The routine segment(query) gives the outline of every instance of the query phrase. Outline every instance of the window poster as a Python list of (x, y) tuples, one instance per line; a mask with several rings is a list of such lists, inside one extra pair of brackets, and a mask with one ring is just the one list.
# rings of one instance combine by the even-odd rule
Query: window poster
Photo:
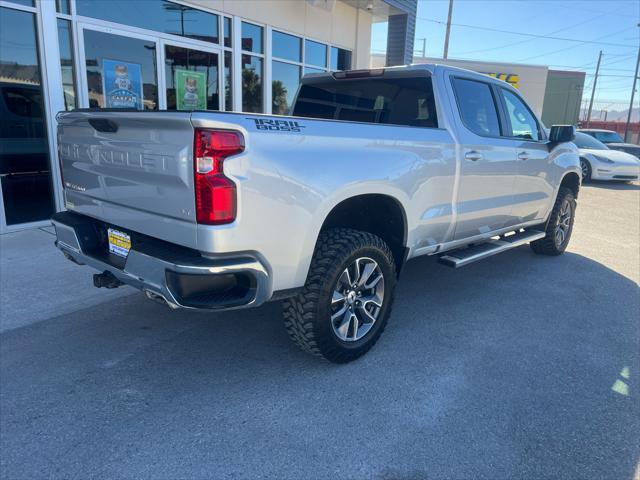
[(104, 103), (106, 108), (125, 108), (143, 110), (143, 96), (141, 72), (141, 65), (122, 61), (103, 59), (103, 81)]
[(207, 106), (207, 73), (180, 69), (175, 69), (176, 106), (178, 110), (206, 110)]

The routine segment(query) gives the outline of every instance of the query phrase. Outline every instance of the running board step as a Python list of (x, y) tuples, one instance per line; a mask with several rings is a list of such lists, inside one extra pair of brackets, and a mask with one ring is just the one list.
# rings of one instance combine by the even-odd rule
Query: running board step
[(492, 256), (533, 241), (545, 237), (545, 233), (537, 230), (525, 230), (506, 236), (502, 236), (498, 239), (490, 240), (484, 243), (461, 249), (448, 252), (439, 257), (439, 263), (455, 268), (459, 268), (466, 265)]

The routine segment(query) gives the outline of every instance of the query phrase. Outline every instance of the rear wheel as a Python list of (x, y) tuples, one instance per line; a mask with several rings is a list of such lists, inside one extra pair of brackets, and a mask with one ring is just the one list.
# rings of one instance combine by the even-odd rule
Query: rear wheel
[(574, 223), (576, 204), (575, 197), (572, 190), (565, 187), (561, 187), (545, 230), (546, 236), (529, 244), (535, 253), (554, 256), (562, 254), (567, 248), (571, 235)]
[(592, 172), (590, 162), (583, 158), (580, 158), (580, 164), (582, 172), (582, 179), (583, 183), (589, 182), (591, 180)]
[(365, 354), (377, 341), (386, 326), (391, 309), (396, 281), (396, 271), (392, 253), (384, 241), (373, 234), (344, 228), (335, 228), (322, 232), (318, 240), (305, 286), (299, 294), (283, 302), (285, 327), (290, 337), (301, 349), (336, 363), (347, 363)]

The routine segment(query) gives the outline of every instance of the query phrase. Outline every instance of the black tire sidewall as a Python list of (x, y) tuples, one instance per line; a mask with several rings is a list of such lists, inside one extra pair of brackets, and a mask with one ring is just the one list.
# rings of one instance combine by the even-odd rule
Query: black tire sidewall
[[(336, 266), (329, 271), (326, 278), (318, 299), (317, 316), (318, 321), (316, 327), (319, 338), (323, 339), (324, 346), (331, 349), (356, 352), (362, 349), (368, 349), (370, 344), (374, 342), (381, 333), (389, 316), (395, 290), (396, 278), (395, 269), (384, 251), (374, 246), (367, 246), (361, 248), (357, 248), (345, 257), (336, 260)], [(353, 342), (345, 342), (337, 337), (331, 324), (331, 301), (334, 289), (342, 272), (359, 257), (368, 257), (376, 261), (383, 275), (385, 284), (385, 294), (382, 307), (377, 319), (370, 331), (362, 338)]]
[[(576, 203), (574, 196), (571, 192), (567, 191), (562, 197), (562, 198), (558, 205), (557, 211), (554, 211), (554, 215), (552, 225), (551, 233), (554, 247), (560, 253), (565, 251), (571, 238), (575, 219)], [(555, 231), (559, 221), (561, 209), (565, 201), (568, 201), (571, 211), (569, 229), (563, 242), (559, 247), (555, 243)]]
[(580, 161), (581, 171), (583, 170), (582, 166), (584, 165), (582, 164), (586, 165), (587, 169), (587, 173), (585, 176), (583, 172), (583, 175), (582, 182), (589, 182), (591, 179), (592, 174), (592, 170), (590, 162), (588, 160), (581, 158)]

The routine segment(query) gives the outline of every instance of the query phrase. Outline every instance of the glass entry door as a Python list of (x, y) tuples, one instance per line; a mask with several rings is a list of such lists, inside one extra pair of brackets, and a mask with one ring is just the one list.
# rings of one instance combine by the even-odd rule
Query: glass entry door
[(206, 50), (165, 43), (163, 44), (164, 62), (164, 78), (167, 110), (221, 110), (220, 86), (221, 82), (220, 55), (216, 49)]
[(95, 108), (124, 108), (142, 110), (157, 110), (162, 108), (159, 99), (158, 65), (157, 56), (158, 41), (152, 37), (93, 25), (80, 25), (78, 29), (82, 32), (80, 38), (81, 57), (85, 65), (81, 70), (83, 85), (81, 99), (84, 107)]
[(25, 224), (48, 220), (54, 212), (54, 205), (48, 143), (38, 50), (35, 13), (0, 7), (0, 194), (0, 232)]
[(169, 41), (157, 36), (137, 33), (89, 24), (80, 24), (80, 56), (85, 65), (81, 70), (83, 88), (81, 97), (83, 106), (93, 108), (123, 108), (145, 110), (220, 110), (222, 75), (220, 63), (222, 57), (220, 49), (204, 47), (188, 41)]

